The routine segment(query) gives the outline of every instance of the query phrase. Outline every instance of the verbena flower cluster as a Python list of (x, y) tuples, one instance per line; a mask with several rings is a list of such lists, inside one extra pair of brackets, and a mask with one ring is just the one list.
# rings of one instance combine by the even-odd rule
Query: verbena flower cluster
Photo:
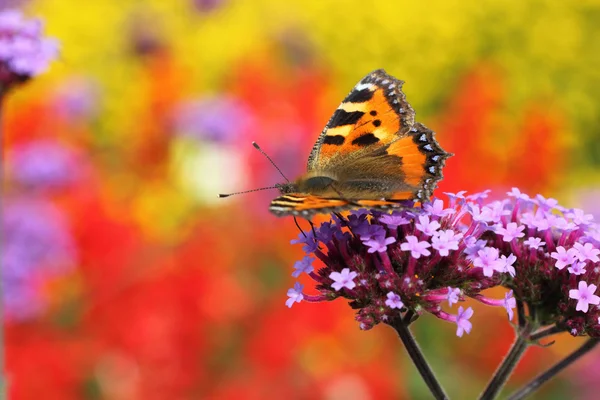
[[(444, 311), (469, 297), (488, 305), (504, 307), (512, 321), (517, 299), (526, 303), (541, 325), (556, 324), (576, 335), (600, 336), (600, 293), (596, 290), (600, 283), (600, 233), (591, 216), (578, 209), (565, 209), (554, 200), (539, 196), (531, 198), (514, 188), (506, 199), (485, 203), (490, 191), (467, 196), (463, 192), (449, 195), (447, 207), (440, 198), (416, 208), (412, 202), (390, 214), (375, 210), (356, 210), (346, 217), (335, 213), (330, 221), (292, 241), (303, 245), (306, 256), (294, 264), (293, 277), (306, 273), (315, 281), (318, 295), (305, 294), (303, 285), (298, 282), (288, 292), (287, 307), (301, 301), (316, 302), (333, 300), (340, 297), (350, 300), (350, 305), (358, 310), (356, 318), (362, 329), (369, 329), (381, 322), (387, 322), (409, 310), (418, 314), (426, 312), (457, 325), (457, 336), (471, 332), (473, 309), (459, 306), (455, 313)], [(493, 299), (483, 295), (482, 290), (501, 285), (508, 290), (503, 299)], [(315, 271), (312, 264), (317, 257), (325, 266)]]
[(49, 63), (58, 56), (58, 44), (56, 40), (42, 37), (43, 25), (40, 19), (25, 20), (21, 12), (16, 10), (6, 10), (0, 12), (0, 89), (5, 89), (16, 83), (20, 82), (44, 72), (48, 67)]

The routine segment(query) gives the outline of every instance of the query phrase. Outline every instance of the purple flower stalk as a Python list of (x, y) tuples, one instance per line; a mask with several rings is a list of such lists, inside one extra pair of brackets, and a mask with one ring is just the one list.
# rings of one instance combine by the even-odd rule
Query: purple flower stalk
[[(345, 297), (357, 311), (357, 319), (362, 329), (369, 329), (379, 323), (394, 320), (407, 311), (419, 315), (426, 312), (457, 325), (457, 335), (470, 332), (472, 311), (461, 307), (458, 312), (450, 313), (443, 310), (469, 297), (488, 305), (503, 307), (511, 320), (518, 301), (525, 303), (538, 326), (555, 325), (574, 334), (600, 337), (600, 290), (596, 290), (600, 283), (600, 230), (591, 217), (580, 210), (561, 207), (556, 200), (540, 196), (530, 197), (513, 188), (506, 200), (488, 202), (488, 191), (476, 195), (449, 194), (449, 207), (445, 208), (442, 200), (436, 199), (419, 207), (407, 203), (407, 208), (388, 214), (375, 210), (357, 210), (346, 216), (336, 214), (313, 233), (309, 232), (293, 242), (303, 244), (307, 255), (312, 254), (325, 265), (313, 271), (312, 260), (297, 262), (295, 277), (305, 272), (316, 282), (317, 296), (303, 294), (302, 301), (316, 302)], [(487, 298), (481, 291), (495, 286), (502, 286), (508, 289), (504, 299)]]
[[(505, 262), (500, 260), (496, 249), (489, 249), (483, 246), (481, 251), (495, 253), (493, 270), (489, 271), (474, 264), (468, 249), (481, 245), (478, 241), (489, 225), (474, 221), (468, 203), (463, 201), (455, 202), (453, 208), (444, 208), (443, 201), (438, 199), (419, 208), (410, 207), (387, 214), (372, 210), (360, 210), (351, 212), (348, 216), (334, 215), (332, 220), (323, 224), (314, 233), (308, 232), (305, 238), (302, 234), (291, 243), (302, 244), (305, 253), (312, 254), (324, 263), (326, 267), (315, 271), (307, 270), (308, 275), (316, 282), (319, 295), (313, 296), (304, 295), (303, 301), (316, 302), (343, 297), (349, 300), (352, 307), (358, 310), (357, 319), (362, 329), (369, 329), (381, 322), (391, 321), (409, 309), (417, 314), (428, 312), (459, 327), (457, 334), (469, 333), (472, 310), (464, 310), (460, 313), (447, 313), (442, 310), (442, 305), (451, 307), (467, 296), (477, 298), (482, 290), (500, 283), (505, 272)], [(295, 265), (294, 278), (299, 275), (298, 271), (305, 270), (306, 257)]]
[(532, 198), (514, 188), (509, 194), (509, 199), (494, 202), (485, 207), (498, 209), (501, 216), (493, 221), (495, 225), (487, 229), (483, 236), (487, 241), (488, 246), (498, 250), (499, 254), (506, 259), (505, 266), (510, 274), (504, 274), (501, 285), (513, 291), (514, 297), (527, 305), (539, 326), (556, 324), (559, 328), (567, 330), (573, 335), (587, 335), (600, 338), (600, 326), (598, 322), (600, 310), (597, 306), (600, 292), (596, 293), (596, 287), (600, 285), (600, 243), (598, 236), (598, 225), (594, 224), (592, 218), (581, 210), (562, 207), (556, 200), (538, 195)]
[(15, 84), (25, 81), (46, 71), (50, 62), (58, 56), (58, 42), (54, 39), (42, 37), (43, 25), (40, 19), (25, 20), (21, 12), (17, 10), (5, 10), (0, 12), (0, 92), (3, 92)]

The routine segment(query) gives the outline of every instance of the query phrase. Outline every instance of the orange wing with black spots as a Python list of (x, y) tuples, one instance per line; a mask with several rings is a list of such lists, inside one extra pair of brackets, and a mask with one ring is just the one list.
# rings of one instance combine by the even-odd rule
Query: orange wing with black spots
[(309, 157), (308, 164), (308, 171), (326, 169), (350, 157), (355, 158), (363, 154), (371, 152), (393, 142), (399, 135), (406, 134), (414, 124), (414, 111), (407, 101), (402, 89), (404, 82), (389, 75), (383, 70), (378, 70), (369, 74), (358, 83), (335, 111), (319, 137)]

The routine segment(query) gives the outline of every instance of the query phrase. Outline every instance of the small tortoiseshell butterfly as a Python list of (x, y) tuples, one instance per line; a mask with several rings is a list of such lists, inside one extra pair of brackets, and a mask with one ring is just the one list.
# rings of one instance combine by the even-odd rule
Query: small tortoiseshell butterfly
[(269, 211), (279, 216), (291, 215), (309, 218), (314, 214), (334, 212), (354, 208), (384, 208), (399, 207), (403, 201), (412, 200), (423, 201), (429, 199), (438, 182), (443, 178), (442, 171), (446, 159), (453, 155), (442, 149), (435, 139), (435, 133), (422, 124), (414, 121), (415, 113), (401, 89), (404, 82), (387, 74), (382, 68), (367, 75), (353, 89), (336, 110), (317, 140), (309, 156), (307, 173), (292, 182), (276, 185), (282, 194), (271, 202)]

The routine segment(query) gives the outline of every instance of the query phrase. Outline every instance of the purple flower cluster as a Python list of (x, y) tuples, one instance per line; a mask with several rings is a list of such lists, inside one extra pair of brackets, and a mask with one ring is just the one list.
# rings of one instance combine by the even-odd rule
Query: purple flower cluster
[(44, 72), (48, 67), (49, 63), (58, 56), (58, 42), (53, 39), (42, 37), (43, 24), (40, 19), (25, 20), (21, 12), (16, 10), (5, 10), (0, 12), (0, 89), (5, 89), (18, 82), (23, 81)]
[[(600, 283), (600, 234), (591, 217), (580, 210), (561, 208), (555, 200), (541, 197), (530, 198), (513, 188), (507, 199), (485, 203), (489, 192), (465, 196), (464, 192), (449, 195), (448, 208), (440, 198), (416, 208), (412, 204), (388, 214), (375, 210), (352, 211), (349, 216), (333, 215), (332, 220), (291, 242), (303, 244), (306, 257), (295, 265), (294, 278), (306, 272), (316, 283), (317, 295), (307, 295), (299, 283), (288, 292), (288, 307), (300, 301), (317, 302), (345, 297), (358, 312), (356, 317), (362, 329), (369, 329), (381, 322), (387, 322), (408, 310), (416, 314), (428, 312), (442, 319), (456, 324), (458, 337), (471, 330), (472, 308), (459, 307), (455, 314), (444, 311), (442, 307), (446, 301), (449, 307), (469, 297), (488, 305), (504, 307), (511, 321), (518, 301), (525, 302), (539, 326), (554, 324), (576, 335), (600, 336), (599, 310), (600, 297), (596, 290)], [(481, 292), (497, 285), (509, 289), (502, 300), (485, 297)], [(324, 268), (314, 271), (312, 254), (324, 263)]]
[(600, 337), (600, 297), (597, 288), (600, 284), (600, 232), (591, 215), (579, 209), (566, 209), (553, 199), (547, 199), (539, 195), (533, 199), (514, 188), (506, 200), (494, 202), (489, 206), (501, 210), (502, 217), (489, 220), (488, 243), (499, 250), (500, 254), (512, 256), (515, 272), (501, 284), (512, 290), (516, 298), (526, 303), (541, 326), (554, 324), (576, 336), (585, 334), (595, 337)]

